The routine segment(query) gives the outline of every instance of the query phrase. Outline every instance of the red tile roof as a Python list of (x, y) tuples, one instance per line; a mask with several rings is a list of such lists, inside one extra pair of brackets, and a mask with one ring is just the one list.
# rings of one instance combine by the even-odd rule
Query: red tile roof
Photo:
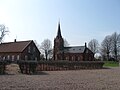
[(6, 52), (4, 53), (9, 52), (21, 52), (30, 44), (32, 40), (28, 40), (30, 41), (21, 41), (15, 42), (1, 43), (0, 46), (0, 53), (3, 53)]

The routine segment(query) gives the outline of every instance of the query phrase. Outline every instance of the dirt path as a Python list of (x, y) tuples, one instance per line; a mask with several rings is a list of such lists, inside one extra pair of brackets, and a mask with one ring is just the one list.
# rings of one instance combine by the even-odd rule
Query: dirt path
[[(12, 63), (9, 67), (8, 65), (8, 72), (13, 74), (11, 75), (0, 75), (0, 90), (120, 90), (120, 67), (108, 69), (104, 69), (88, 70), (79, 70), (61, 71), (45, 71), (39, 72), (39, 74), (34, 75), (18, 74), (17, 70), (18, 70), (17, 66), (13, 64)], [(13, 68), (14, 67), (16, 68)], [(16, 75), (13, 75), (14, 74)]]

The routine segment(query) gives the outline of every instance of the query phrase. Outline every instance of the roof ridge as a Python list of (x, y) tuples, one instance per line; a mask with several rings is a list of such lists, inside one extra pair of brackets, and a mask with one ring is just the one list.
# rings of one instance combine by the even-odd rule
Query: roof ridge
[(25, 40), (27, 41), (22, 41), (10, 42), (4, 42), (0, 44), (5, 44), (16, 43), (25, 42), (34, 41), (32, 40)]
[(29, 41), (29, 43), (21, 50), (23, 51), (33, 40)]
[(77, 47), (86, 47), (84, 46), (68, 46), (68, 48)]

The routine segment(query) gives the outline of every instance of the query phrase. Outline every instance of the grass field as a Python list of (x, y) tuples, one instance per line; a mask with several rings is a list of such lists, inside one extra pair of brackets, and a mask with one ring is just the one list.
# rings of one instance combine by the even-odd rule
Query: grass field
[(104, 64), (105, 62), (104, 66), (107, 67), (119, 67), (119, 62), (111, 61), (105, 61)]

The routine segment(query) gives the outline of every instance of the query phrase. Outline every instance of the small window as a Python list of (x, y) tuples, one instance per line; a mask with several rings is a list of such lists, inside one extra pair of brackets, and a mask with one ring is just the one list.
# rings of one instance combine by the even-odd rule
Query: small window
[(5, 60), (5, 56), (4, 55), (3, 60)]
[(28, 60), (28, 56), (26, 54), (25, 56), (25, 60)]
[(7, 59), (10, 60), (10, 55), (9, 56), (8, 54)]
[(14, 55), (12, 55), (12, 61), (14, 61)]
[(69, 56), (68, 57), (67, 55), (66, 60), (69, 60)]
[(81, 60), (81, 57), (78, 57), (78, 60)]
[(19, 54), (18, 56), (17, 54), (17, 60), (21, 59), (20, 58)]
[(74, 60), (74, 56), (72, 56), (72, 60)]
[(68, 59), (66, 56), (66, 61)]

